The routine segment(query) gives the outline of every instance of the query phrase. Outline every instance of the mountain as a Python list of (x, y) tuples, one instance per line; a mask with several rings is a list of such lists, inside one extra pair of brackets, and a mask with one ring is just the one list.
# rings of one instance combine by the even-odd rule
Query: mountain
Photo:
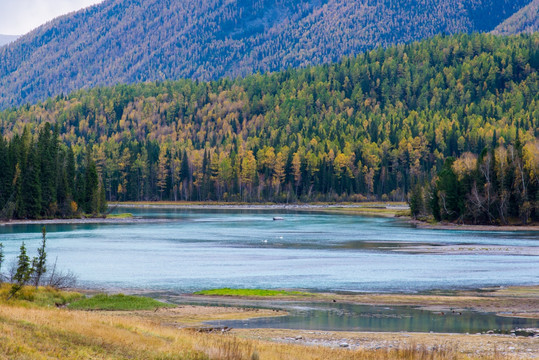
[(476, 32), (490, 31), (512, 14), (528, 4), (529, 0), (303, 0), (296, 1), (269, 0), (107, 0), (100, 4), (59, 18), (24, 36), (16, 43), (0, 49), (0, 108), (34, 102), (62, 93), (95, 86), (169, 79), (190, 78), (202, 80), (241, 76), (258, 71), (266, 72), (311, 64), (326, 63), (381, 45), (409, 42), (441, 33)]
[(539, 0), (533, 0), (532, 2), (517, 12), (495, 28), (493, 32), (494, 34), (505, 35), (536, 32), (539, 31)]
[[(30, 144), (31, 134), (42, 134), (47, 122), (53, 125), (59, 140), (73, 151), (75, 163), (83, 165), (89, 154), (94, 159), (109, 200), (166, 200), (307, 201), (326, 201), (371, 199), (404, 201), (412, 186), (429, 184), (446, 160), (454, 156), (461, 158), (464, 169), (491, 170), (472, 166), (474, 159), (486, 159), (495, 146), (501, 147), (495, 164), (508, 178), (498, 178), (496, 188), (507, 190), (501, 205), (513, 216), (520, 211), (507, 202), (528, 201), (529, 209), (538, 209), (539, 181), (539, 34), (502, 37), (487, 34), (437, 36), (420, 42), (373, 50), (335, 63), (265, 74), (256, 74), (232, 80), (224, 78), (214, 82), (183, 80), (95, 88), (49, 99), (43, 103), (0, 111), (0, 133), (15, 144)], [(0, 141), (0, 202), (11, 197), (17, 174), (17, 162), (23, 161), (25, 153)], [(486, 198), (482, 192), (490, 188), (480, 183), (476, 201)], [(15, 155), (2, 157), (2, 148), (13, 150)], [(61, 178), (42, 174), (44, 182)]]
[(21, 36), (17, 35), (6, 35), (0, 34), (0, 47), (4, 45), (8, 44), (14, 41)]

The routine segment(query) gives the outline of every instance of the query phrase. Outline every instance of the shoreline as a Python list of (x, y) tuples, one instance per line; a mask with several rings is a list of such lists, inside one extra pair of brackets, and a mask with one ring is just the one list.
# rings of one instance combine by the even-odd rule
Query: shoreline
[(86, 224), (119, 224), (142, 223), (162, 223), (169, 222), (172, 220), (164, 219), (148, 219), (132, 217), (130, 218), (88, 218), (66, 219), (54, 219), (32, 220), (16, 220), (6, 221), (0, 222), (0, 226), (33, 225), (53, 225)]
[(411, 219), (409, 219), (409, 223), (420, 229), (445, 230), (472, 231), (511, 231), (509, 232), (518, 231), (539, 231), (539, 225), (471, 225), (465, 224), (443, 223), (432, 224), (422, 221)]
[(413, 332), (332, 331), (299, 329), (239, 329), (216, 325), (204, 325), (204, 321), (217, 321), (235, 318), (248, 318), (274, 314), (262, 310), (185, 305), (174, 308), (163, 308), (155, 310), (107, 311), (71, 310), (53, 307), (36, 308), (0, 305), (1, 325), (10, 335), (7, 339), (7, 354), (25, 355), (46, 352), (49, 357), (70, 359), (78, 353), (97, 358), (169, 358), (171, 354), (188, 354), (193, 351), (211, 358), (223, 358), (219, 354), (229, 354), (229, 348), (241, 355), (233, 358), (252, 358), (253, 353), (263, 359), (347, 359), (366, 358), (373, 359), (404, 358), (400, 354), (411, 354), (418, 358), (463, 360), (472, 358), (489, 359), (534, 359), (539, 350), (538, 338), (496, 334), (468, 334)]
[(493, 289), (455, 290), (454, 294), (419, 294), (385, 293), (340, 294), (331, 292), (311, 293), (307, 296), (245, 297), (239, 296), (187, 295), (179, 296), (185, 298), (203, 301), (216, 301), (223, 300), (237, 306), (250, 306), (257, 304), (276, 302), (308, 302), (331, 303), (341, 303), (357, 305), (382, 306), (411, 306), (434, 312), (448, 312), (452, 310), (459, 309), (482, 313), (494, 313), (499, 316), (508, 317), (518, 317), (532, 319), (539, 319), (539, 286), (533, 285)]
[[(403, 331), (393, 329), (389, 331), (345, 330), (259, 328), (247, 329), (229, 327), (226, 321), (285, 316), (286, 312), (278, 307), (264, 308), (259, 299), (233, 297), (231, 302), (209, 304), (173, 303), (177, 306), (142, 310), (75, 310), (56, 306), (29, 307), (22, 304), (0, 304), (0, 324), (10, 335), (7, 345), (14, 342), (22, 355), (27, 348), (34, 352), (43, 350), (42, 343), (47, 343), (50, 357), (58, 358), (58, 354), (67, 354), (65, 358), (71, 358), (73, 353), (88, 354), (88, 348), (100, 350), (94, 357), (107, 358), (118, 354), (125, 347), (125, 358), (163, 358), (170, 354), (203, 349), (206, 355), (222, 354), (225, 349), (247, 349), (247, 355), (233, 358), (250, 358), (254, 348), (263, 360), (276, 353), (287, 355), (285, 359), (347, 359), (358, 358), (387, 359), (389, 354), (417, 354), (413, 357), (460, 360), (475, 359), (536, 359), (539, 352), (537, 328), (525, 328), (529, 335), (515, 333), (499, 333), (494, 330), (474, 333)], [(539, 285), (535, 286), (472, 290), (448, 293), (415, 295), (393, 294), (371, 294), (347, 295), (332, 293), (310, 293), (308, 297), (296, 295), (283, 297), (295, 303), (302, 299), (308, 302), (343, 303), (344, 298), (357, 304), (364, 303), (382, 306), (413, 306), (420, 301), (421, 308), (436, 313), (448, 309), (468, 312), (475, 306), (486, 306), (473, 311), (490, 312), (493, 300), (498, 308), (510, 310), (516, 305), (522, 310), (539, 311)], [(269, 301), (282, 302), (282, 297), (272, 297)], [(159, 299), (157, 293), (145, 295)], [(513, 313), (505, 316), (519, 317)]]
[[(196, 303), (200, 305), (206, 305), (220, 303), (228, 306), (249, 308), (254, 306), (265, 307), (275, 307), (275, 302), (293, 302), (340, 303), (358, 305), (383, 306), (412, 306), (421, 309), (436, 312), (459, 309), (483, 313), (494, 313), (499, 316), (508, 317), (516, 317), (532, 319), (539, 319), (539, 285), (528, 285), (524, 286), (517, 286), (471, 289), (437, 290), (421, 293), (404, 293), (400, 292), (388, 293), (373, 292), (368, 293), (309, 292), (298, 295), (256, 296), (221, 295), (203, 295), (156, 290), (107, 288), (77, 288), (71, 290), (90, 295), (102, 292), (110, 294), (123, 293), (129, 295), (146, 296), (158, 300), (182, 306), (189, 303)], [(302, 289), (285, 289), (289, 291)]]
[[(405, 214), (410, 208), (403, 202), (375, 202), (353, 203), (302, 203), (298, 204), (240, 203), (192, 202), (132, 202), (118, 203), (108, 207), (113, 207), (140, 209), (174, 209), (197, 210), (251, 210), (264, 211), (279, 210), (325, 212), (329, 213), (376, 217), (396, 218), (418, 229), (437, 230), (473, 231), (514, 232), (539, 232), (539, 225), (465, 225), (450, 223), (441, 223), (433, 224), (413, 219)], [(171, 222), (171, 219), (149, 219), (138, 217), (130, 218), (88, 218), (66, 219), (18, 220), (0, 221), (0, 226), (42, 224), (46, 225), (65, 224), (118, 224)]]

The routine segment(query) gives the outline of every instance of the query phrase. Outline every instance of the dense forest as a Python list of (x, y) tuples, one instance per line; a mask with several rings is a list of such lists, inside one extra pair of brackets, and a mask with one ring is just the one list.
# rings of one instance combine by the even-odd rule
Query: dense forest
[(493, 33), (497, 35), (508, 35), (522, 33), (530, 33), (539, 31), (539, 0), (533, 0), (526, 6), (510, 17), (494, 29)]
[(59, 139), (58, 128), (52, 129), (49, 123), (45, 123), (36, 136), (32, 136), (26, 127), (21, 135), (15, 134), (10, 141), (0, 137), (0, 209), (0, 219), (30, 219), (64, 217), (75, 217), (84, 214), (96, 215), (105, 212), (107, 208), (104, 189), (99, 179), (95, 162), (88, 151), (84, 162), (76, 165), (74, 155), (71, 149), (60, 143)]
[(530, 0), (308, 0), (293, 1), (273, 0), (182, 0), (106, 0), (102, 3), (57, 19), (27, 34), (8, 46), (0, 48), (0, 109), (22, 105), (84, 88), (117, 84), (180, 79), (215, 80), (224, 76), (235, 77), (254, 73), (283, 70), (287, 68), (339, 61), (343, 56), (355, 55), (365, 50), (432, 37), (437, 34), (449, 34), (491, 31), (510, 16), (528, 4)]
[[(187, 80), (98, 88), (53, 98), (33, 106), (25, 106), (0, 112), (0, 130), (10, 144), (17, 144), (30, 133), (40, 135), (47, 123), (54, 124), (58, 138), (73, 154), (77, 175), (93, 160), (107, 200), (127, 200), (312, 201), (360, 200), (373, 199), (405, 201), (416, 187), (439, 186), (440, 217), (454, 217), (453, 210), (449, 208), (443, 173), (451, 170), (458, 179), (473, 187), (468, 178), (473, 176), (479, 197), (485, 196), (485, 184), (490, 182), (490, 193), (505, 197), (510, 204), (503, 214), (508, 218), (525, 211), (530, 219), (537, 219), (539, 122), (539, 34), (504, 37), (477, 34), (435, 38), (417, 43), (378, 49), (332, 64), (209, 82)], [(484, 163), (489, 161), (497, 175), (496, 185), (491, 178), (479, 180)], [(475, 173), (463, 176), (458, 163), (468, 161), (475, 164)], [(479, 221), (495, 213), (465, 215)], [(422, 196), (425, 204), (432, 192), (427, 190)], [(458, 196), (470, 193), (462, 185)], [(501, 206), (488, 200), (489, 208)], [(48, 207), (43, 199), (41, 212)], [(9, 191), (2, 194), (4, 202)]]
[(523, 145), (517, 137), (514, 145), (497, 145), (497, 138), (494, 134), (491, 146), (486, 147), (478, 156), (468, 151), (457, 158), (451, 157), (447, 158), (440, 172), (433, 180), (430, 185), (418, 184), (411, 190), (410, 203), (412, 215), (417, 218), (430, 214), (436, 221), (445, 220), (465, 223), (498, 224), (505, 225), (515, 221), (525, 224), (539, 221), (539, 141), (531, 142)]

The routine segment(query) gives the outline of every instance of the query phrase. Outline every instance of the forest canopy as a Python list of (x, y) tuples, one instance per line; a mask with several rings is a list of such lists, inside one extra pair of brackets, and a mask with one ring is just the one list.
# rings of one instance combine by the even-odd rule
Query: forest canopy
[(50, 99), (45, 102), (6, 110), (0, 113), (0, 129), (6, 140), (22, 135), (25, 129), (35, 137), (49, 123), (56, 128), (60, 142), (72, 151), (77, 167), (83, 168), (88, 156), (94, 162), (107, 199), (111, 201), (126, 200), (315, 201), (380, 199), (403, 201), (416, 185), (432, 184), (449, 158), (472, 156), (484, 161), (484, 151), (516, 151), (520, 159), (531, 163), (522, 174), (527, 176), (525, 197), (531, 218), (537, 217), (537, 140), (539, 136), (539, 35), (500, 36), (477, 34), (473, 35), (439, 36), (424, 41), (374, 50), (331, 64), (266, 74), (256, 74), (232, 80), (227, 78), (211, 82), (186, 80), (124, 85), (80, 91)]

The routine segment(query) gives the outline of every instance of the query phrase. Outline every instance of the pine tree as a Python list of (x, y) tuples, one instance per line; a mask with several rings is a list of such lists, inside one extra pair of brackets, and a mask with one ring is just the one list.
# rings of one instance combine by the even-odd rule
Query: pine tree
[(436, 221), (440, 221), (441, 219), (440, 206), (439, 201), (438, 190), (436, 186), (435, 185), (431, 187), (431, 194), (429, 203), (429, 207), (431, 212), (433, 216)]
[(72, 148), (68, 146), (66, 165), (66, 173), (67, 183), (66, 194), (68, 198), (72, 198), (74, 194), (75, 188), (75, 180), (76, 174), (74, 154)]
[(422, 188), (418, 183), (413, 189), (410, 195), (409, 200), (409, 204), (411, 213), (414, 218), (416, 218), (423, 213), (423, 206), (424, 208), (423, 199), (423, 195)]
[(88, 214), (96, 214), (98, 211), (98, 177), (96, 165), (90, 154), (90, 150), (88, 149), (86, 162), (86, 166), (84, 182), (85, 197), (84, 198), (84, 211)]
[(443, 212), (442, 218), (449, 220), (456, 220), (462, 213), (462, 206), (461, 202), (463, 201), (459, 196), (459, 186), (458, 179), (452, 168), (455, 159), (452, 157), (447, 158), (441, 171), (439, 177), (437, 184), (437, 188), (442, 195), (441, 200)]
[(70, 207), (70, 202), (68, 199), (68, 184), (66, 168), (64, 165), (65, 151), (61, 150), (58, 157), (57, 162), (57, 178), (56, 197), (60, 216), (65, 216), (71, 214)]
[(56, 139), (53, 138), (51, 132), (51, 125), (47, 122), (42, 130), (40, 131), (37, 144), (37, 157), (40, 169), (41, 195), (41, 207), (42, 213), (46, 216), (53, 216), (54, 214), (53, 204), (56, 203), (56, 180), (57, 182), (56, 169), (57, 143), (55, 144)]
[(32, 263), (32, 271), (34, 275), (34, 284), (37, 290), (42, 276), (47, 271), (46, 266), (46, 258), (47, 256), (45, 248), (46, 246), (46, 229), (44, 226), (42, 229), (42, 242), (41, 246), (37, 250), (38, 256), (33, 258)]
[(107, 205), (106, 194), (104, 186), (102, 181), (99, 182), (98, 193), (98, 213), (101, 214), (105, 214), (107, 211)]
[(8, 300), (12, 298), (17, 292), (21, 290), (24, 285), (28, 282), (32, 273), (32, 269), (30, 265), (30, 260), (26, 252), (26, 248), (24, 242), (23, 242), (20, 248), (20, 253), (18, 257), (17, 265), (17, 269), (14, 278), (14, 283), (13, 283), (9, 293)]
[(20, 196), (22, 204), (20, 204), (21, 212), (20, 217), (35, 219), (40, 218), (42, 206), (41, 195), (41, 188), (40, 169), (35, 147), (31, 146), (28, 155), (28, 160), (25, 169), (22, 170), (22, 181), (20, 190), (21, 192)]

